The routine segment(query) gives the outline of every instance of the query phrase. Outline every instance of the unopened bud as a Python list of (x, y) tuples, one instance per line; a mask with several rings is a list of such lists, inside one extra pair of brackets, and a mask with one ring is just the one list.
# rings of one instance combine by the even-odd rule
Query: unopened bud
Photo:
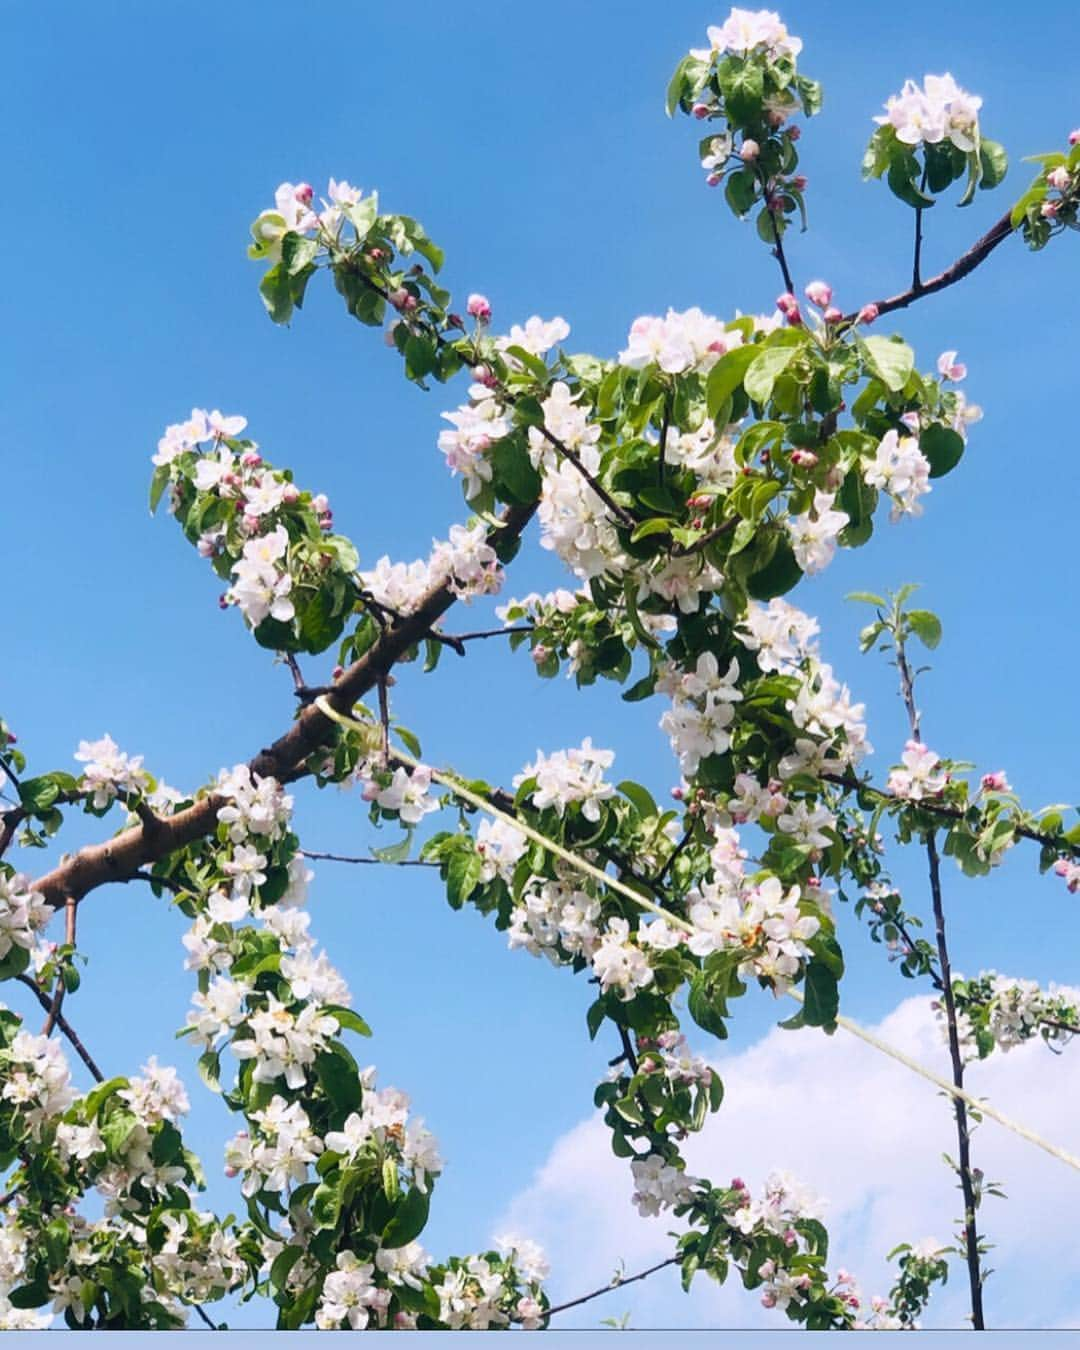
[(311, 185), (305, 182), (298, 185), (295, 190), (295, 199), (305, 205), (310, 205), (313, 199), (313, 189)]
[(492, 308), (488, 298), (478, 292), (468, 295), (467, 306), (467, 313), (482, 323), (486, 323), (490, 321), (492, 314)]
[(809, 283), (805, 288), (805, 295), (810, 302), (817, 307), (824, 309), (831, 305), (832, 295), (832, 288), (827, 282), (816, 280)]
[(756, 160), (760, 153), (760, 147), (757, 141), (747, 138), (743, 142), (739, 151), (739, 157), (745, 162), (752, 162)]
[(709, 105), (701, 102), (694, 104), (691, 110), (692, 116), (699, 120), (703, 120), (709, 116), (711, 110)]
[(865, 305), (858, 311), (857, 320), (860, 324), (868, 325), (874, 322), (879, 316), (879, 308), (875, 303), (870, 303)]

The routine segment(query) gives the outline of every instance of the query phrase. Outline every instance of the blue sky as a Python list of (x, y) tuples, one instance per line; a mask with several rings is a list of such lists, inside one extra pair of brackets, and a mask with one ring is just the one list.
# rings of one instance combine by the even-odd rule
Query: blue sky
[[(363, 559), (420, 557), (466, 509), (435, 448), (440, 412), (464, 398), (463, 386), (424, 394), (405, 384), (379, 337), (348, 320), (328, 287), (318, 286), (290, 331), (272, 327), (257, 296), (258, 268), (244, 257), (247, 227), (281, 180), (347, 178), (421, 220), (448, 252), (447, 284), (489, 294), (501, 328), (535, 313), (569, 320), (571, 349), (614, 353), (636, 314), (696, 304), (718, 313), (771, 309), (779, 277), (765, 250), (704, 186), (695, 159), (696, 127), (663, 118), (662, 94), (674, 62), (727, 10), (698, 3), (513, 6), (308, 7), (100, 1), (0, 7), (9, 71), (0, 91), (9, 203), (3, 222), (6, 302), (0, 444), (5, 635), (0, 704), (36, 768), (69, 767), (78, 739), (109, 733), (171, 782), (190, 787), (250, 754), (287, 725), (291, 682), (216, 603), (219, 586), (167, 517), (146, 514), (149, 456), (163, 427), (197, 405), (244, 413), (266, 456), (329, 497)], [(881, 531), (791, 598), (821, 618), (825, 654), (865, 700), (881, 766), (895, 758), (905, 732), (889, 669), (856, 653), (861, 614), (843, 594), (919, 580), (946, 633), (923, 691), (926, 738), (942, 753), (1005, 769), (1032, 804), (1069, 800), (1080, 733), (1069, 709), (1080, 642), (1068, 615), (1077, 481), (1074, 439), (1061, 413), (1075, 385), (1077, 254), (1070, 237), (1037, 257), (1012, 240), (969, 282), (882, 326), (904, 331), (928, 369), (942, 348), (957, 348), (971, 369), (967, 393), (987, 411), (959, 471), (934, 487), (923, 519)], [(407, 1089), (449, 1158), (427, 1240), (435, 1252), (476, 1248), (544, 1164), (555, 1141), (582, 1122), (612, 1046), (590, 1046), (584, 1031), (587, 986), (517, 953), (476, 914), (450, 912), (433, 877), (415, 871), (320, 867), (313, 895), (314, 923), (377, 1033), (369, 1049), (383, 1080)], [(983, 125), (1013, 156), (1007, 183), (962, 212), (945, 200), (927, 215), (927, 268), (947, 263), (1028, 184), (1021, 155), (1058, 147), (1080, 118), (1075, 9), (1065, 0), (1039, 6), (1037, 55), (1019, 59), (1014, 7), (970, 0), (883, 8), (802, 0), (782, 12), (806, 43), (802, 68), (825, 83), (826, 105), (801, 142), (812, 228), (788, 247), (798, 281), (827, 277), (845, 309), (903, 286), (909, 271), (911, 212), (857, 174), (872, 115), (906, 77), (947, 70), (984, 98)], [(622, 705), (611, 685), (578, 694), (488, 643), (428, 676), (405, 671), (394, 704), (434, 761), (505, 782), (535, 753), (593, 738), (617, 750), (617, 770), (665, 790), (675, 780), (654, 704)], [(107, 1072), (131, 1071), (154, 1052), (196, 1077), (185, 1045), (171, 1042), (189, 1001), (177, 916), (138, 887), (99, 891), (82, 910), (79, 939), (91, 962), (70, 1014)], [(1020, 849), (979, 890), (948, 871), (954, 964), (1080, 984), (1077, 904)], [(870, 1023), (912, 991), (847, 920), (845, 1010)], [(361, 852), (372, 840), (358, 798), (300, 791), (298, 818), (307, 847)], [(215, 1173), (220, 1141), (233, 1127), (220, 1103), (199, 1095), (189, 1131)], [(530, 536), (508, 584), (513, 594), (556, 583), (560, 574)], [(777, 1018), (768, 999), (748, 997), (727, 1055), (757, 1043)], [(1025, 1292), (1004, 1272), (993, 1286), (1024, 1321)], [(100, 831), (73, 819), (65, 849)], [(577, 1293), (574, 1270), (556, 1271), (556, 1293)], [(897, 874), (918, 888), (921, 870), (898, 862)], [(227, 1206), (229, 1187), (215, 1179), (210, 1199)], [(664, 1317), (690, 1308), (672, 1294)]]

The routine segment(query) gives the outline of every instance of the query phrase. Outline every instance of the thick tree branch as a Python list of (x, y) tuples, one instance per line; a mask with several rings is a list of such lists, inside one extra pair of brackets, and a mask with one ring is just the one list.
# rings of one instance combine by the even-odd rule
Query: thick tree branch
[[(223, 799), (211, 792), (184, 810), (160, 819), (158, 828), (148, 831), (145, 823), (126, 829), (108, 841), (83, 848), (33, 884), (47, 903), (57, 908), (71, 895), (77, 901), (98, 886), (131, 878), (143, 867), (165, 857), (200, 838), (213, 833)], [(430, 589), (413, 613), (382, 634), (375, 644), (333, 683), (327, 696), (334, 709), (344, 712), (379, 683), (409, 648), (417, 643), (452, 606), (457, 598), (446, 582)], [(307, 775), (307, 761), (315, 751), (331, 742), (337, 733), (334, 724), (313, 702), (300, 709), (291, 727), (270, 745), (259, 751), (249, 762), (251, 772), (287, 783)], [(507, 508), (500, 527), (489, 532), (488, 540), (495, 548), (518, 539), (535, 511), (537, 503)]]

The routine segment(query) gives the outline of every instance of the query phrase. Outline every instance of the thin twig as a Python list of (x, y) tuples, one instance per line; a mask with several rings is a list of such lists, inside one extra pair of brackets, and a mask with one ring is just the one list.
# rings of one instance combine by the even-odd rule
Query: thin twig
[(670, 550), (670, 556), (676, 558), (690, 556), (701, 552), (716, 540), (732, 530), (738, 525), (740, 518), (736, 516), (728, 519), (707, 532), (693, 543), (688, 545), (677, 545)]
[[(79, 1037), (62, 1012), (58, 1011), (56, 1017), (56, 1026), (69, 1042), (95, 1080), (100, 1083), (104, 1080), (104, 1076)], [(17, 980), (31, 990), (43, 1008), (47, 1011), (51, 1009), (51, 999), (40, 987), (33, 978), (24, 973), (17, 976)]]
[[(1010, 209), (990, 227), (991, 228), (951, 265), (929, 280), (891, 297), (873, 302), (879, 316), (907, 307), (917, 300), (945, 289), (967, 276), (987, 258), (1000, 243), (1014, 232)], [(849, 325), (857, 319), (859, 311), (853, 311), (838, 322), (838, 327)]]
[[(885, 802), (901, 802), (921, 812), (953, 820), (965, 820), (967, 811), (923, 797), (916, 804), (851, 775), (824, 773), (822, 779), (850, 790), (868, 792)], [(1063, 853), (1068, 853), (1075, 857), (1080, 857), (1080, 844), (1071, 844), (1064, 837), (1052, 835), (1013, 823), (1012, 829), (1017, 836), (1045, 845)]]
[(295, 655), (290, 652), (282, 652), (282, 657), (293, 678), (295, 693), (308, 689), (307, 685)]
[(632, 1276), (626, 1277), (618, 1277), (608, 1284), (579, 1297), (547, 1309), (542, 1315), (547, 1318), (587, 1302), (630, 1284), (644, 1279), (662, 1269), (680, 1263), (682, 1258), (678, 1256), (672, 1256)]
[(297, 849), (300, 856), (316, 861), (326, 861), (349, 864), (410, 866), (419, 867), (439, 867), (439, 863), (433, 860), (413, 859), (388, 860), (372, 856), (359, 856), (343, 855), (330, 852), (322, 852), (305, 849)]

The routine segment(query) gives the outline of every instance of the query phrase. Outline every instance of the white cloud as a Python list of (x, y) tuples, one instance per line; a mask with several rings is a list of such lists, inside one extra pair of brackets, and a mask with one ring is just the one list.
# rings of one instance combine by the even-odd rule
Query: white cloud
[[(830, 1270), (845, 1266), (858, 1276), (865, 1295), (888, 1290), (889, 1276), (884, 1257), (895, 1244), (931, 1236), (950, 1242), (962, 1202), (940, 1154), (955, 1154), (955, 1133), (950, 1104), (933, 1086), (847, 1033), (787, 1032), (775, 1029), (745, 1051), (715, 1061), (726, 1085), (725, 1102), (703, 1131), (685, 1145), (689, 1171), (722, 1182), (740, 1174), (754, 1191), (775, 1167), (788, 1170), (823, 1196), (831, 1237)], [(973, 1162), (1006, 1189), (1009, 1200), (986, 1199), (979, 1222), (995, 1245), (985, 1297), (988, 1323), (999, 1326), (1080, 1326), (1080, 1248), (1075, 1239), (1075, 1216), (1080, 1206), (1080, 1174), (987, 1119), (973, 1137)], [(620, 1258), (628, 1274), (672, 1253), (672, 1218), (640, 1219), (631, 1205), (628, 1162), (614, 1157), (600, 1116), (593, 1116), (559, 1138), (531, 1185), (509, 1204), (503, 1226), (536, 1237), (552, 1254), (552, 1298), (569, 1298), (606, 1283)], [(1054, 1143), (1080, 1153), (1080, 1044), (1058, 1057), (1038, 1042), (971, 1067), (967, 1087)], [(672, 1270), (568, 1314), (558, 1325), (594, 1327), (601, 1318), (631, 1310), (634, 1327), (784, 1326), (785, 1320), (764, 1312), (735, 1279), (721, 1289), (700, 1277), (685, 1297)], [(928, 999), (914, 997), (901, 1003), (875, 1030), (883, 1039), (947, 1077), (947, 1057)], [(926, 1326), (962, 1326), (966, 1309), (964, 1269), (955, 1261), (949, 1284), (929, 1309)]]

